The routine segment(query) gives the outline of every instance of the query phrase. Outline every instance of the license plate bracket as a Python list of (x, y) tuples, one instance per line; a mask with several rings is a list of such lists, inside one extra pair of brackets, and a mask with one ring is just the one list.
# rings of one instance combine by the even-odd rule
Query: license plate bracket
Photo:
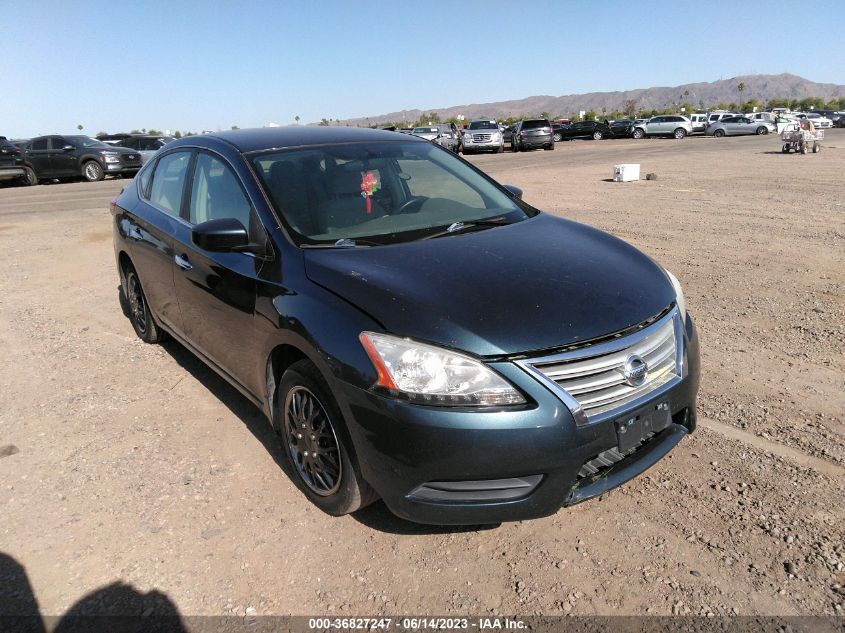
[(625, 453), (639, 445), (647, 434), (656, 434), (665, 429), (671, 422), (670, 408), (668, 402), (662, 401), (628, 413), (614, 422), (618, 443), (618, 449), (621, 453)]

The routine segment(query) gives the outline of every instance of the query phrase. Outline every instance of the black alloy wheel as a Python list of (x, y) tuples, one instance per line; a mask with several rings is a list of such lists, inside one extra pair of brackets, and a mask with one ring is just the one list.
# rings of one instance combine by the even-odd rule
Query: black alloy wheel
[(327, 413), (317, 396), (304, 386), (296, 386), (287, 393), (284, 406), (284, 418), (285, 438), (290, 456), (303, 483), (314, 493), (324, 497), (336, 493), (340, 487), (343, 469), (338, 440)]

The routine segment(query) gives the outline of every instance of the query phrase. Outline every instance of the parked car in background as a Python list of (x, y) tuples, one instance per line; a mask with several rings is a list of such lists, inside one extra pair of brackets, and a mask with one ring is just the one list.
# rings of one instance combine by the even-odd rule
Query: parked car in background
[(464, 131), (461, 139), (462, 143), (462, 150), (465, 155), (468, 154), (486, 151), (490, 151), (497, 153), (504, 151), (504, 138), (497, 121), (492, 119), (478, 120), (471, 121), (468, 127)]
[(722, 110), (718, 110), (707, 113), (706, 125), (709, 125), (722, 119), (723, 118), (733, 116), (741, 116), (741, 114), (737, 113), (730, 112)]
[(459, 148), (459, 141), (451, 126), (447, 124), (438, 124), (429, 126), (419, 126), (413, 129), (412, 134), (419, 137), (433, 142), (451, 151), (457, 153)]
[[(696, 428), (699, 378), (699, 341), (678, 280), (650, 257), (613, 235), (536, 209), (469, 163), (421, 139), (378, 130), (303, 126), (221, 132), (177, 141), (161, 151), (115, 199), (111, 207), (115, 263), (131, 326), (142, 341), (155, 344), (170, 335), (227, 381), (266, 417), (288, 474), (306, 499), (330, 515), (344, 515), (382, 498), (388, 509), (407, 520), (438, 524), (488, 524), (544, 516), (607, 492), (652, 467)], [(150, 393), (157, 381), (140, 367), (133, 377), (138, 393)], [(181, 441), (191, 442), (191, 429), (183, 428)]]
[(513, 132), (517, 124), (515, 123), (505, 127), (502, 131), (503, 143), (512, 143)]
[(778, 131), (775, 124), (765, 120), (753, 120), (747, 117), (741, 116), (732, 116), (730, 117), (725, 117), (708, 125), (706, 129), (705, 134), (709, 136), (719, 137), (745, 135), (764, 135)]
[(707, 114), (697, 113), (689, 116), (692, 132), (693, 133), (702, 133), (705, 131), (707, 123)]
[(134, 135), (118, 142), (114, 145), (138, 151), (141, 157), (142, 164), (146, 163), (153, 155), (169, 143), (175, 140), (175, 137), (148, 135), (142, 135), (140, 136)]
[(541, 148), (545, 150), (554, 150), (554, 140), (551, 125), (548, 119), (525, 119), (518, 122), (515, 126), (512, 137), (511, 150), (515, 152)]
[(842, 112), (834, 110), (813, 110), (810, 114), (817, 114), (823, 117), (830, 119), (833, 127), (845, 127), (845, 112)]
[(743, 116), (753, 121), (770, 122), (768, 123), (776, 124), (778, 116), (777, 114), (770, 112), (754, 112), (736, 116)]
[(77, 135), (52, 135), (33, 138), (27, 146), (26, 157), (35, 172), (37, 179), (67, 178), (82, 177), (89, 181), (103, 180), (106, 175), (132, 176), (142, 167), (140, 154), (136, 151), (121, 147), (113, 146), (87, 136)]
[(126, 133), (117, 133), (113, 134), (98, 134), (95, 139), (101, 141), (109, 145), (114, 145), (119, 143), (125, 140), (137, 135), (138, 134)]
[(581, 138), (586, 139), (600, 140), (612, 136), (611, 127), (607, 124), (602, 122), (591, 120), (586, 121), (574, 122), (567, 125), (563, 126), (553, 133), (554, 139), (569, 140)]
[(25, 156), (25, 150), (5, 138), (7, 137), (0, 136), (0, 182), (7, 182), (14, 181), (22, 184), (33, 185), (37, 183), (37, 179), (34, 171)]
[(634, 120), (630, 119), (620, 119), (618, 120), (610, 121), (609, 125), (610, 129), (610, 136), (614, 138), (629, 138), (633, 132)]
[(801, 120), (810, 120), (816, 129), (827, 129), (833, 127), (833, 122), (832, 120), (817, 113), (811, 113), (794, 113), (795, 117)]
[(660, 115), (650, 118), (646, 122), (635, 125), (631, 135), (636, 139), (641, 139), (647, 136), (664, 136), (673, 137), (677, 139), (682, 139), (693, 131), (690, 121), (685, 117), (678, 115)]

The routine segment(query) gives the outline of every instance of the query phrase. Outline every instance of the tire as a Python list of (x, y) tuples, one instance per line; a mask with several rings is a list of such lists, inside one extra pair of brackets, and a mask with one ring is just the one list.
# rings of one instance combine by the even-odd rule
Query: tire
[(808, 151), (806, 143), (803, 143), (801, 144), (800, 153), (803, 155), (807, 154)]
[(544, 147), (544, 150), (547, 151), (553, 151), (554, 149), (554, 143), (550, 143), (549, 145)]
[(756, 130), (756, 134), (759, 135), (765, 135), (769, 133), (769, 129), (764, 126), (759, 126)]
[(725, 136), (725, 131), (721, 129), (718, 129), (714, 131), (713, 136), (719, 138), (721, 138)]
[(787, 154), (790, 152), (790, 147), (788, 143), (785, 143), (782, 147), (782, 153)]
[(21, 179), (21, 183), (28, 186), (32, 186), (38, 184), (38, 178), (35, 172), (31, 168), (27, 167), (25, 169), (25, 175)]
[(498, 154), (504, 151), (504, 147), (502, 146), (498, 146), (494, 151), (495, 154)]
[(595, 130), (592, 136), (593, 140), (601, 140), (605, 137), (601, 131)]
[(351, 448), (351, 442), (338, 406), (327, 383), (311, 360), (301, 360), (291, 365), (284, 373), (277, 389), (274, 407), (274, 416), (284, 452), (291, 468), (291, 477), (297, 486), (313, 504), (328, 514), (338, 516), (351, 513), (377, 500), (379, 496), (363, 479)]
[(680, 140), (686, 137), (687, 133), (685, 129), (681, 128), (677, 128), (673, 133), (673, 135), (675, 139)]
[(101, 165), (95, 161), (89, 159), (82, 167), (82, 176), (89, 182), (103, 181), (105, 174)]
[(812, 149), (813, 153), (819, 153), (821, 150), (821, 145), (819, 144), (820, 143), (814, 142), (813, 147)]
[(633, 138), (639, 140), (644, 138), (645, 136), (645, 132), (641, 128), (637, 128), (633, 130), (632, 136)]
[(562, 135), (559, 133), (555, 133), (553, 136), (553, 141), (556, 142), (561, 142), (562, 140)]
[(124, 272), (125, 281), (123, 285), (124, 298), (127, 304), (129, 319), (137, 336), (146, 343), (155, 344), (165, 340), (166, 335), (156, 323), (150, 311), (149, 306), (137, 273), (130, 264)]

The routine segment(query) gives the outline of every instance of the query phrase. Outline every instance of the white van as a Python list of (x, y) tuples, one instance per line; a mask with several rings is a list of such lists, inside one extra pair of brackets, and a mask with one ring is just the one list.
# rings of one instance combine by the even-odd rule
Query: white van
[(691, 114), (689, 118), (692, 126), (692, 133), (704, 132), (707, 124), (707, 114), (695, 113), (697, 114)]

